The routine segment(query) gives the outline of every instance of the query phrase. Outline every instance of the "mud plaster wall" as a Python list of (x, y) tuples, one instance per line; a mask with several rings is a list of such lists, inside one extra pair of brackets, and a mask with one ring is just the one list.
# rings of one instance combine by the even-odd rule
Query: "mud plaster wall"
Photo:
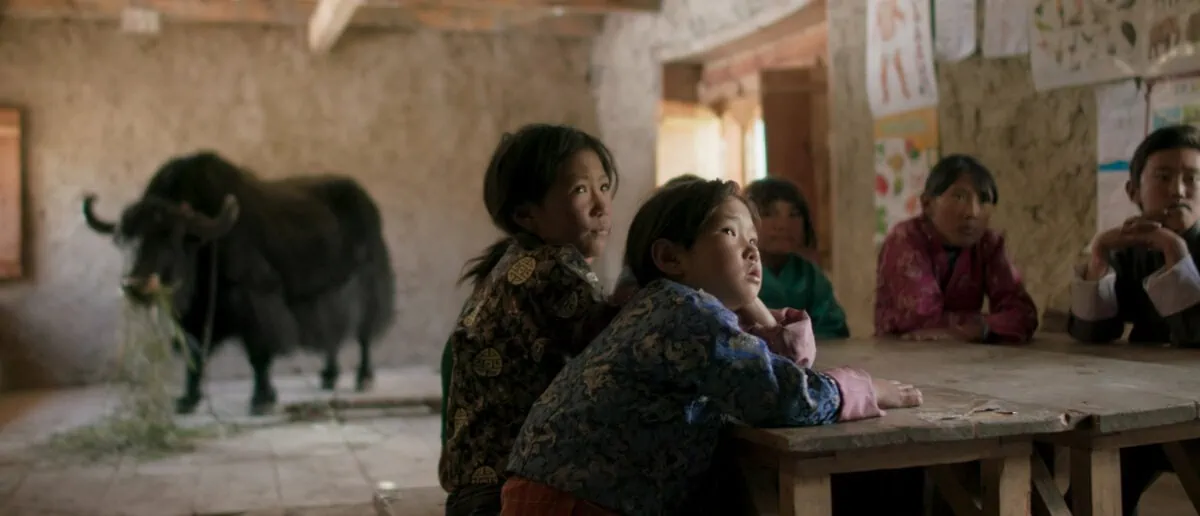
[[(87, 230), (78, 211), (83, 191), (99, 193), (98, 212), (111, 216), (139, 194), (156, 166), (173, 154), (209, 147), (269, 178), (305, 172), (338, 171), (357, 177), (381, 206), (397, 278), (398, 310), (395, 327), (374, 355), (377, 365), (435, 364), (466, 293), (453, 285), (462, 264), (497, 236), (480, 202), (483, 170), (501, 132), (535, 120), (571, 123), (595, 131), (595, 101), (586, 82), (590, 43), (543, 37), (433, 33), (348, 33), (326, 59), (308, 55), (301, 31), (287, 29), (167, 26), (160, 36), (145, 39), (122, 34), (112, 25), (5, 22), (0, 29), (0, 103), (26, 108), (27, 243), (31, 280), (0, 286), (0, 361), (5, 388), (71, 384), (97, 380), (103, 362), (115, 349), (121, 302), (116, 293), (124, 258), (111, 242)], [(213, 361), (212, 377), (246, 376), (249, 372), (240, 349), (230, 345)], [(275, 367), (277, 376), (302, 367), (315, 379), (318, 358), (291, 358)], [(358, 354), (347, 348), (342, 359), (343, 385), (350, 385)]]
[[(1042, 93), (1034, 91), (1027, 58), (985, 59), (977, 56), (957, 64), (938, 64), (940, 136), (943, 154), (964, 153), (976, 156), (996, 174), (1001, 199), (992, 218), (992, 227), (1006, 232), (1008, 253), (1021, 272), (1031, 296), (1042, 312), (1049, 304), (1062, 305), (1073, 265), (1095, 229), (1096, 161), (1096, 121), (1094, 93), (1090, 87), (1065, 89)], [(832, 154), (838, 174), (834, 179), (837, 235), (834, 240), (833, 279), (838, 294), (849, 315), (852, 331), (860, 335), (873, 332), (874, 247), (870, 239), (873, 213), (872, 120), (865, 91), (865, 64), (866, 2), (862, 0), (829, 1), (833, 144)]]
[[(992, 223), (1007, 232), (1009, 253), (1022, 272), (1032, 295), (1041, 309), (1067, 289), (1070, 266), (1090, 236), (1095, 224), (1095, 108), (1091, 88), (1074, 88), (1039, 94), (1033, 91), (1027, 59), (983, 60), (978, 57), (939, 69), (941, 103), (939, 107), (943, 152), (965, 152), (977, 156), (997, 174), (1002, 199)], [(750, 0), (739, 2), (713, 2), (706, 0), (666, 0), (659, 16), (612, 16), (595, 45), (593, 63), (600, 125), (603, 137), (613, 148), (623, 172), (622, 185), (616, 204), (616, 224), (604, 275), (613, 279), (626, 228), (639, 202), (653, 188), (654, 147), (661, 66), (653, 51), (687, 39), (726, 33), (732, 27), (758, 25), (764, 13), (785, 11), (808, 4), (807, 0)], [(832, 279), (855, 335), (870, 335), (873, 331), (874, 266), (876, 253), (871, 239), (874, 224), (872, 119), (865, 94), (866, 0), (830, 0), (829, 4), (832, 152), (836, 173), (832, 183), (836, 207)]]

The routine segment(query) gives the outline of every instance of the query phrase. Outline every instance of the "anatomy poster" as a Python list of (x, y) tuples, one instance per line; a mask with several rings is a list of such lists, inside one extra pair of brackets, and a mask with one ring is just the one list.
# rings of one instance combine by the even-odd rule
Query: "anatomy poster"
[(1136, 148), (1147, 132), (1147, 106), (1146, 91), (1138, 81), (1128, 80), (1121, 82), (1100, 86), (1095, 89), (1097, 108), (1097, 153), (1098, 163), (1097, 186), (1097, 230), (1102, 231), (1119, 225), (1126, 219), (1137, 214), (1136, 206), (1129, 200), (1125, 190), (1125, 183), (1129, 176), (1129, 163)]
[(934, 61), (930, 0), (867, 0), (868, 29), (867, 40), (867, 91), (873, 115), (877, 118), (937, 105), (938, 97)]
[(929, 107), (875, 120), (875, 190), (876, 228), (874, 240), (877, 245), (881, 244), (888, 231), (898, 223), (920, 213), (920, 198), (928, 173), (938, 158), (937, 107)]
[(1035, 88), (1040, 91), (1069, 86), (1091, 84), (1132, 77), (1145, 70), (1146, 45), (1150, 44), (1144, 30), (1152, 0), (1032, 0), (1030, 60)]
[(1200, 33), (1200, 2), (1193, 0), (1143, 0), (1148, 5), (1147, 27), (1146, 62), (1144, 75), (1151, 77), (1189, 72), (1200, 68)]

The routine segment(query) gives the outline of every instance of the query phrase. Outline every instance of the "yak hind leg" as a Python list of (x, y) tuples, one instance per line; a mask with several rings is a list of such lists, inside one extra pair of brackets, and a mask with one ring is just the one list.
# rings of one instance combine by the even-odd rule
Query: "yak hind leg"
[(356, 376), (356, 391), (361, 392), (370, 391), (374, 386), (374, 373), (371, 358), (371, 343), (368, 337), (359, 337), (360, 359)]
[(338, 349), (334, 348), (326, 351), (324, 368), (320, 371), (321, 385), (321, 390), (335, 390), (340, 374), (340, 368), (338, 358)]
[(277, 393), (271, 382), (270, 371), (273, 360), (273, 352), (259, 342), (246, 342), (244, 347), (253, 372), (253, 391), (250, 404), (250, 415), (255, 416), (265, 415), (273, 413), (277, 402)]
[(185, 364), (185, 376), (183, 394), (175, 401), (175, 410), (177, 414), (193, 414), (203, 397), (201, 386), (204, 374), (205, 364), (207, 358), (205, 350), (200, 349), (200, 345), (189, 336), (185, 336), (180, 344), (186, 357)]

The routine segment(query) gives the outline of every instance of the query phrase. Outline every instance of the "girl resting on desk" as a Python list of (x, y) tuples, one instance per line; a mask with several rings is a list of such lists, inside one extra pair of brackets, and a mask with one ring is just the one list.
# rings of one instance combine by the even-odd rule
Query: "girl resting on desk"
[[(921, 199), (922, 213), (895, 226), (885, 238), (878, 258), (875, 315), (876, 335), (894, 335), (916, 340), (958, 339), (979, 342), (1027, 342), (1038, 327), (1037, 309), (1024, 287), (1019, 274), (1006, 255), (1004, 236), (988, 227), (990, 215), (998, 200), (998, 191), (992, 174), (974, 158), (963, 155), (950, 155), (938, 162), (928, 176)], [(985, 296), (989, 307), (988, 314), (981, 313)]]
[(507, 463), (511, 475), (502, 490), (503, 516), (676, 514), (710, 467), (724, 419), (730, 416), (750, 425), (779, 427), (819, 425), (875, 417), (884, 409), (919, 405), (922, 397), (916, 387), (872, 378), (861, 370), (843, 367), (820, 373), (770, 351), (798, 340), (806, 341), (799, 362), (810, 363), (815, 350), (807, 317), (799, 310), (772, 313), (756, 298), (762, 279), (754, 214), (734, 183), (719, 181), (691, 181), (657, 191), (636, 214), (630, 229), (625, 259), (641, 287), (607, 328), (562, 370), (534, 405), (519, 434)]

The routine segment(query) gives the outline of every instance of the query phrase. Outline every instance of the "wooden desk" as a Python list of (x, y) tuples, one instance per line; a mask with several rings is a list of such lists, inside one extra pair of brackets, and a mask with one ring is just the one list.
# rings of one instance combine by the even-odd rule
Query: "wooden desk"
[[(777, 476), (779, 491), (777, 501), (764, 499), (762, 486), (772, 480), (754, 480), (752, 487), (760, 513), (777, 513), (783, 516), (829, 516), (832, 510), (830, 479), (832, 474), (923, 466), (931, 466), (930, 473), (944, 489), (946, 501), (956, 508), (974, 503), (948, 467), (952, 464), (983, 460), (984, 515), (1023, 516), (1029, 514), (1031, 439), (1035, 435), (1065, 431), (1072, 425), (1066, 412), (1025, 403), (1011, 402), (935, 386), (922, 385), (925, 402), (921, 408), (889, 411), (887, 417), (828, 426), (788, 429), (759, 429), (743, 427), (734, 431), (742, 448), (748, 478), (754, 478), (754, 469), (765, 468)], [(989, 412), (968, 413), (985, 402), (1005, 413)]]
[[(1200, 475), (1196, 475), (1191, 452), (1183, 442), (1200, 437), (1200, 377), (1194, 368), (1109, 358), (1082, 353), (1061, 352), (1069, 348), (1060, 342), (1058, 353), (1030, 347), (996, 346), (951, 342), (909, 342), (886, 340), (854, 340), (822, 343), (818, 348), (817, 363), (819, 368), (856, 365), (879, 377), (951, 389), (1063, 411), (1073, 430), (1059, 434), (1042, 434), (1038, 439), (1070, 447), (1074, 516), (1121, 516), (1119, 449), (1146, 444), (1163, 444), (1186, 486), (1188, 477), (1195, 476), (1194, 488), (1185, 487), (1194, 501), (1200, 500)], [(1054, 486), (1044, 462), (1033, 460), (1033, 476), (1040, 514), (1067, 514), (1064, 499)]]
[(1190, 367), (1200, 374), (1200, 350), (1153, 345), (1131, 344), (1124, 342), (1116, 342), (1104, 344), (1091, 344), (1078, 342), (1063, 334), (1039, 335), (1030, 345), (1030, 349), (1053, 352), (1085, 355), (1131, 361), (1152, 363), (1182, 367)]

